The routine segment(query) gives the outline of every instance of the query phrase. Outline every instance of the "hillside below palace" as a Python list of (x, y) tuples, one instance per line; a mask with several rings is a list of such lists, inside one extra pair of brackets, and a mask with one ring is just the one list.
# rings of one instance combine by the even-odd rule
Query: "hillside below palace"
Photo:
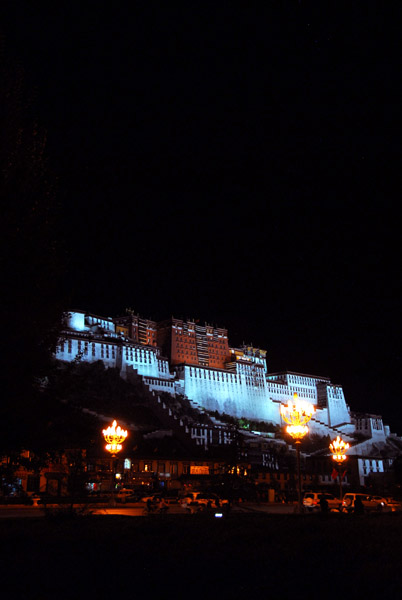
[(309, 424), (310, 431), (322, 435), (342, 435), (346, 440), (357, 432), (366, 438), (381, 442), (391, 435), (388, 426), (384, 426), (381, 416), (353, 413), (346, 402), (342, 386), (331, 382), (330, 378), (288, 371), (269, 373), (267, 368), (266, 351), (245, 345), (236, 349), (229, 345), (228, 330), (206, 324), (202, 325), (195, 321), (172, 318), (159, 322), (142, 318), (130, 311), (124, 316), (114, 318), (97, 316), (83, 311), (76, 310), (65, 313), (62, 332), (56, 352), (56, 359), (70, 362), (77, 359), (90, 362), (102, 361), (106, 367), (118, 368), (122, 378), (129, 380), (133, 376), (140, 376), (149, 390), (155, 393), (166, 392), (173, 396), (184, 395), (197, 410), (215, 411), (236, 417), (282, 425), (280, 406), (287, 403), (296, 391), (300, 398), (314, 404), (316, 411)]

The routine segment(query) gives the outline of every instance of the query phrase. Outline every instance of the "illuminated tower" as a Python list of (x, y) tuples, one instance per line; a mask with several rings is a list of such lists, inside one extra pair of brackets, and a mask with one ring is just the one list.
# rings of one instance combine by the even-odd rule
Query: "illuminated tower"
[(134, 312), (130, 310), (127, 315), (120, 317), (115, 317), (113, 320), (116, 326), (116, 332), (120, 333), (125, 337), (131, 340), (139, 343), (143, 345), (147, 345), (156, 346), (157, 330), (157, 326), (156, 322), (151, 320), (142, 318), (134, 314)]
[(230, 358), (227, 329), (216, 328), (207, 324), (203, 326), (194, 321), (185, 321), (171, 317), (171, 319), (158, 323), (157, 330), (157, 343), (162, 348), (162, 352), (168, 357), (171, 365), (188, 364), (205, 367), (224, 369), (227, 362)]

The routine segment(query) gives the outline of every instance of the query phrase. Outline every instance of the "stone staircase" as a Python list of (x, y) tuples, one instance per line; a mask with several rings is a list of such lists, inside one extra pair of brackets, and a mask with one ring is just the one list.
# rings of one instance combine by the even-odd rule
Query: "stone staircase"
[(328, 425), (322, 421), (313, 416), (309, 423), (313, 426), (315, 422), (319, 426), (321, 430), (324, 430), (323, 435), (332, 435), (341, 436), (343, 440), (347, 442), (351, 442), (355, 441), (353, 436), (345, 431), (344, 427), (349, 427), (354, 428), (350, 423), (343, 423), (333, 426)]
[[(191, 436), (191, 428), (206, 428), (205, 424), (194, 422), (188, 422), (186, 418), (177, 416), (163, 399), (154, 391), (150, 391), (149, 396), (152, 406), (164, 425), (173, 431), (183, 443), (192, 448), (200, 449), (200, 446), (196, 445), (194, 440)], [(334, 438), (339, 435), (344, 441), (352, 443), (356, 440), (345, 429), (354, 427), (349, 423), (342, 423), (335, 426), (329, 426), (314, 415), (310, 422), (314, 432), (314, 423), (319, 427), (321, 435), (328, 435)], [(228, 425), (216, 419), (210, 417), (212, 422), (212, 427), (219, 429), (224, 429)], [(200, 413), (204, 412), (204, 408), (196, 401), (189, 399), (190, 405)], [(185, 396), (183, 388), (177, 387), (175, 393)]]

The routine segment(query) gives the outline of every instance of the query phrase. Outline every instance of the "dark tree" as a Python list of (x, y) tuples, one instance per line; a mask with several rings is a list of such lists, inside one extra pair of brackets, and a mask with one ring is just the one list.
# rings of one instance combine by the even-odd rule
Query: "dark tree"
[(46, 134), (35, 118), (35, 93), (26, 86), (23, 68), (15, 61), (8, 59), (3, 51), (0, 58), (0, 194), (2, 201), (1, 235), (2, 321), (3, 358), (2, 399), (0, 407), (0, 444), (2, 449), (17, 448), (28, 445), (29, 435), (33, 432), (41, 380), (46, 374), (55, 344), (62, 311), (66, 304), (66, 297), (63, 291), (63, 271), (65, 267), (65, 255), (60, 243), (61, 224), (62, 220), (61, 209), (57, 202), (56, 181), (49, 168), (46, 152)]

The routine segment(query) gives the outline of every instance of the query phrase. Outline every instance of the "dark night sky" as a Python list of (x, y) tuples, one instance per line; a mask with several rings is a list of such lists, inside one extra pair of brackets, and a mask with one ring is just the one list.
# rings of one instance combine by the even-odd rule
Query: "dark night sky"
[(382, 414), (393, 430), (402, 433), (402, 410), (400, 406), (401, 337), (400, 298), (401, 289), (399, 196), (401, 68), (400, 28), (402, 5), (398, 2), (249, 2), (240, 9), (235, 2), (190, 2), (184, 3), (146, 2), (26, 2), (4, 2), (6, 49), (24, 66), (27, 83), (37, 90), (37, 112), (41, 126), (47, 130), (49, 160), (58, 180), (58, 195), (64, 209), (64, 236), (71, 256), (65, 280), (72, 297), (72, 307), (111, 317), (132, 306), (142, 316), (157, 319), (170, 316), (196, 318), (228, 329), (231, 345), (247, 342), (267, 349), (269, 370), (292, 370), (326, 376), (343, 385), (350, 408)]

